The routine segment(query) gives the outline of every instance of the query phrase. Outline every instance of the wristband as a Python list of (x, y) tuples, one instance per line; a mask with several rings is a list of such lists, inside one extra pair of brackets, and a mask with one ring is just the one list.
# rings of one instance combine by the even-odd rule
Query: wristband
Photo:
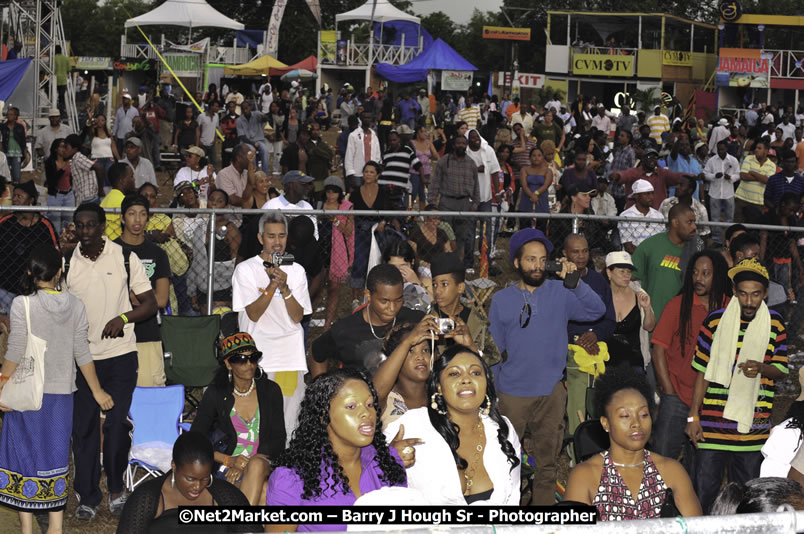
[(284, 296), (283, 299), (287, 301), (288, 300), (293, 297), (292, 292), (287, 295), (289, 296)]
[(688, 423), (700, 421), (699, 417), (697, 416), (691, 416), (687, 418), (687, 421)]
[(125, 313), (121, 314), (118, 316), (123, 320), (124, 324), (124, 325), (129, 323), (129, 321)]
[(233, 458), (230, 456), (226, 456), (224, 460), (223, 465), (228, 468), (230, 467), (230, 460)]

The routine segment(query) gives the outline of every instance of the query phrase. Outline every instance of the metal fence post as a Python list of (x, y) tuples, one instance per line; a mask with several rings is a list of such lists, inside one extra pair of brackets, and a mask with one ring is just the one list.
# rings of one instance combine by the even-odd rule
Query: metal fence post
[(579, 226), (579, 221), (577, 217), (572, 219), (572, 233), (577, 235)]
[(209, 227), (208, 259), (208, 270), (207, 293), (206, 303), (208, 316), (212, 314), (212, 310), (214, 283), (215, 255), (215, 247), (216, 237), (215, 235), (216, 215), (214, 207), (210, 215)]

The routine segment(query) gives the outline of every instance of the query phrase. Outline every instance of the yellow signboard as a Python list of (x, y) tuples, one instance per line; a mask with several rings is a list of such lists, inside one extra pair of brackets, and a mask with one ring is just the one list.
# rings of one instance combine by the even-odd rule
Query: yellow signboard
[(665, 65), (674, 66), (692, 66), (693, 64), (692, 53), (688, 51), (684, 52), (680, 51), (676, 51), (664, 50), (662, 63)]
[(530, 28), (495, 27), (493, 26), (483, 26), (482, 38), (487, 39), (496, 39), (513, 40), (530, 41), (531, 37), (531, 32)]
[(629, 77), (633, 76), (634, 68), (634, 57), (625, 55), (588, 54), (577, 53), (572, 56), (573, 74), (580, 75)]

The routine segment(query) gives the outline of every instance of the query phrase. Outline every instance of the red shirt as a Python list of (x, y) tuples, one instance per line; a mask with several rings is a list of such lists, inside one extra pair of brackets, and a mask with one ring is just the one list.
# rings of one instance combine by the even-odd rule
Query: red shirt
[[(696, 349), (699, 332), (703, 322), (709, 313), (708, 309), (697, 295), (693, 295), (693, 304), (686, 337), (687, 338), (683, 354), (680, 336), (680, 315), (682, 296), (678, 295), (668, 302), (652, 335), (652, 343), (665, 348), (665, 357), (672, 386), (680, 400), (688, 406), (692, 404), (693, 393), (697, 372), (691, 365), (692, 360)], [(727, 297), (723, 306), (729, 302)]]
[[(626, 185), (626, 194), (630, 196), (632, 183), (639, 179), (645, 179), (652, 184), (654, 188), (653, 208), (658, 210), (663, 200), (667, 199), (668, 190), (668, 186), (674, 186), (678, 185), (683, 174), (671, 171), (657, 166), (650, 176), (646, 176), (644, 170), (641, 166), (616, 172), (620, 175), (619, 184)], [(625, 208), (632, 206), (634, 202), (633, 198), (629, 198)]]

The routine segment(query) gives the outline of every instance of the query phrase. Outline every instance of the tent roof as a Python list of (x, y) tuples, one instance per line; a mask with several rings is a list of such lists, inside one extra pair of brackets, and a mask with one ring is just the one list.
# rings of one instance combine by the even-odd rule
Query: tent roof
[(407, 64), (396, 66), (386, 63), (379, 63), (376, 67), (377, 72), (385, 78), (395, 82), (413, 82), (425, 80), (430, 70), (454, 70), (473, 71), (478, 70), (439, 37), (426, 49)]
[[(401, 20), (413, 22), (419, 24), (421, 19), (415, 15), (411, 15), (395, 7), (387, 0), (376, 0), (376, 7), (374, 11), (373, 21), (382, 23), (393, 20)], [(368, 21), (372, 20), (372, 10), (375, 0), (368, 0), (364, 5), (345, 13), (335, 15), (336, 23), (345, 20), (364, 20)]]
[(266, 54), (244, 64), (231, 66), (224, 67), (224, 75), (238, 75), (251, 76), (268, 75), (270, 69), (279, 68), (285, 68), (289, 66)]
[(295, 69), (304, 69), (312, 72), (316, 71), (318, 62), (316, 56), (310, 56), (305, 59), (295, 64), (285, 67), (273, 68), (269, 69), (272, 76), (279, 75), (283, 75)]
[(124, 23), (126, 28), (137, 26), (152, 25), (168, 25), (183, 26), (192, 28), (201, 27), (214, 27), (241, 30), (245, 28), (243, 24), (227, 17), (208, 4), (205, 0), (168, 0), (151, 11), (136, 17), (129, 19)]

